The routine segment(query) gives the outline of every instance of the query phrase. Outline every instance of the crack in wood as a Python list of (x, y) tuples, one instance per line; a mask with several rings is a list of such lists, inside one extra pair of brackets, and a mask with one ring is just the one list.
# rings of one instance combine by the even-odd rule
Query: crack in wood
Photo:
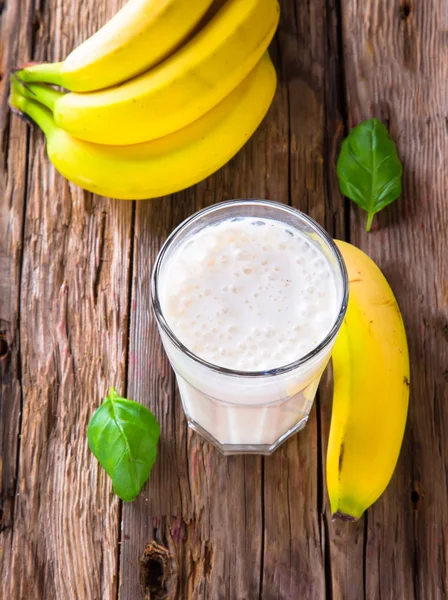
[[(126, 340), (124, 352), (125, 356), (124, 362), (125, 366), (124, 381), (124, 386), (126, 397), (129, 397), (129, 353), (131, 329), (131, 319), (133, 295), (134, 252), (135, 238), (136, 201), (133, 201), (132, 208), (130, 235), (130, 242), (129, 263), (127, 285), (128, 292), (127, 296), (126, 319)], [(122, 534), (124, 525), (123, 518), (123, 503), (120, 499), (118, 514), (118, 533), (117, 546), (116, 569), (116, 600), (120, 600), (121, 569)]]
[(261, 463), (261, 532), (262, 530), (261, 538), (260, 561), (259, 588), (258, 590), (259, 600), (263, 600), (264, 567), (265, 539), (266, 534), (265, 525), (265, 459), (263, 456)]
[(326, 600), (333, 600), (333, 583), (332, 570), (331, 551), (330, 536), (330, 532), (327, 514), (325, 512), (322, 516), (323, 521), (324, 535), (324, 554), (325, 576), (325, 596)]
[[(106, 214), (103, 212), (101, 212), (100, 222), (98, 234), (98, 238), (95, 243), (96, 250), (94, 260), (95, 260), (93, 281), (92, 288), (92, 292), (93, 298), (95, 305), (98, 301), (99, 291), (99, 286), (101, 277), (101, 273), (103, 265), (103, 257), (105, 242)], [(130, 305), (127, 310), (130, 311)]]
[(368, 534), (368, 520), (369, 518), (368, 511), (366, 511), (363, 516), (364, 520), (364, 527), (363, 550), (363, 596), (364, 600), (368, 600), (367, 589), (367, 569), (368, 565), (367, 556)]
[(323, 454), (323, 442), (321, 406), (320, 394), (318, 390), (317, 392), (315, 401), (316, 405), (317, 440), (317, 457), (316, 461), (317, 465), (317, 480), (318, 484), (317, 495), (317, 504), (316, 509), (319, 520), (319, 525), (320, 545), (325, 558), (325, 547), (324, 543), (325, 534), (323, 530), (324, 526), (323, 520), (325, 509), (324, 505), (325, 491), (324, 457)]

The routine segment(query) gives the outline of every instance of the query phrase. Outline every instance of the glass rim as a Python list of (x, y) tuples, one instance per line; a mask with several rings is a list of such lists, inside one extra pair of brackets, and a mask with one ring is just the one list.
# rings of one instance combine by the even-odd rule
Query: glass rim
[[(199, 210), (183, 221), (173, 230), (162, 245), (156, 258), (151, 277), (151, 304), (158, 324), (174, 345), (179, 350), (197, 363), (219, 374), (251, 379), (281, 375), (293, 371), (307, 363), (320, 354), (334, 339), (344, 319), (348, 304), (349, 288), (348, 276), (344, 260), (336, 244), (327, 231), (313, 219), (304, 213), (286, 204), (270, 200), (252, 199), (240, 199), (219, 202)], [(320, 343), (310, 351), (295, 361), (279, 367), (260, 371), (244, 371), (220, 366), (203, 359), (187, 348), (176, 336), (165, 319), (160, 303), (157, 286), (163, 261), (167, 251), (178, 236), (187, 227), (208, 214), (228, 207), (245, 205), (249, 206), (254, 204), (284, 211), (303, 221), (313, 229), (327, 244), (335, 256), (342, 280), (342, 296), (339, 310), (332, 327)]]

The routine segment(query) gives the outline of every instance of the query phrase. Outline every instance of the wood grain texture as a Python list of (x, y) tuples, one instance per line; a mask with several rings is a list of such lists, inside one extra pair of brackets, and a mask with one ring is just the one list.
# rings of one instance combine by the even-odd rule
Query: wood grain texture
[[(0, 576), (2, 582), (6, 576), (6, 569), (11, 551), (14, 508), (17, 490), (17, 470), (21, 411), (20, 336), (19, 328), (20, 312), (20, 283), (22, 259), (23, 220), (26, 189), (27, 155), (28, 134), (25, 124), (10, 118), (7, 103), (5, 78), (1, 83), (0, 126), (1, 130), (0, 169), (0, 387)], [(10, 6), (1, 16), (1, 39), (9, 41), (1, 48), (1, 73), (6, 73), (15, 61), (29, 51), (29, 40), (24, 31), (18, 32), (18, 14), (21, 9), (27, 16), (26, 3), (22, 2)]]
[(376, 0), (343, 0), (344, 52), (350, 126), (373, 116), (382, 119), (395, 139), (404, 168), (404, 190), (401, 198), (377, 217), (373, 233), (363, 233), (364, 215), (353, 209), (351, 223), (351, 240), (376, 260), (390, 282), (402, 311), (407, 330), (410, 349), (412, 382), (408, 424), (403, 449), (395, 475), (385, 494), (369, 511), (366, 545), (366, 598), (409, 598), (439, 600), (448, 596), (448, 508), (447, 481), (448, 443), (448, 388), (447, 384), (448, 340), (446, 335), (448, 320), (448, 270), (446, 264), (446, 250), (448, 246), (448, 217), (447, 204), (448, 182), (448, 64), (447, 9), (444, 1), (387, 3)]
[[(378, 0), (281, 0), (282, 18), (271, 51), (279, 76), (278, 92), (267, 119), (251, 141), (225, 168), (192, 189), (163, 199), (134, 203), (110, 201), (82, 192), (56, 175), (46, 159), (42, 135), (6, 112), (7, 76), (1, 80), (2, 176), (0, 227), (0, 447), (1, 454), (0, 596), (14, 600), (100, 600), (181, 599), (277, 600), (443, 599), (447, 596), (448, 518), (447, 468), (448, 446), (448, 272), (444, 264), (447, 244), (448, 86), (448, 42), (443, 0), (413, 3)], [(270, 457), (224, 457), (187, 428), (174, 378), (160, 343), (149, 303), (149, 276), (159, 248), (173, 228), (193, 212), (218, 201), (239, 197), (261, 197), (287, 202), (313, 216), (335, 236), (350, 239), (377, 260), (395, 290), (409, 331), (413, 378), (409, 425), (397, 471), (386, 493), (358, 524), (332, 523), (325, 492), (325, 455), (331, 411), (331, 373), (326, 373), (307, 428)], [(148, 483), (135, 503), (121, 505), (112, 494), (110, 483), (87, 449), (85, 430), (89, 418), (112, 383), (121, 392), (154, 410), (162, 429), (159, 456)], [(8, 1), (1, 17), (3, 74), (16, 62), (60, 59), (107, 20), (125, 0)], [(349, 127), (370, 116), (382, 118), (395, 138), (405, 169), (404, 197), (376, 218), (374, 232), (365, 235), (363, 216), (340, 196), (334, 167), (341, 139)]]

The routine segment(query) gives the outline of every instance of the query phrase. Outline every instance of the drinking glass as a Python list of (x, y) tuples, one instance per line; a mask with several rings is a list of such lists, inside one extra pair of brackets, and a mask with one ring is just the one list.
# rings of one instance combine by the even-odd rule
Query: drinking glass
[[(304, 427), (307, 422), (321, 376), (329, 360), (334, 342), (345, 315), (348, 298), (348, 283), (346, 270), (341, 254), (331, 238), (313, 219), (288, 205), (264, 200), (234, 200), (213, 205), (194, 214), (175, 229), (163, 245), (156, 260), (151, 279), (152, 306), (165, 351), (175, 373), (185, 414), (190, 427), (212, 443), (224, 454), (248, 453), (269, 455), (286, 439)], [(242, 218), (270, 219), (283, 223), (307, 236), (310, 242), (326, 256), (334, 279), (338, 306), (337, 315), (329, 332), (312, 351), (289, 364), (264, 371), (242, 371), (221, 367), (210, 363), (196, 355), (181, 342), (172, 331), (163, 313), (159, 297), (159, 283), (161, 275), (170, 258), (179, 247), (204, 228), (225, 220)]]

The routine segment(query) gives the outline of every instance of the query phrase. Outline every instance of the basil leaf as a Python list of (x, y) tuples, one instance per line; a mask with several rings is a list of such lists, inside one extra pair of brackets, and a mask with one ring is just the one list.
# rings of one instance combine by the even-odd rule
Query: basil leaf
[(112, 387), (109, 394), (93, 415), (87, 429), (87, 436), (90, 449), (112, 480), (114, 492), (123, 500), (130, 502), (136, 498), (149, 476), (157, 455), (157, 445), (160, 433), (160, 429), (156, 419), (150, 410), (136, 402), (120, 397)]
[(337, 164), (340, 191), (368, 213), (366, 231), (370, 231), (373, 216), (383, 208), (398, 198), (402, 190), (402, 166), (396, 150), (395, 144), (384, 125), (376, 119), (371, 119), (363, 122), (352, 130), (342, 144)]

